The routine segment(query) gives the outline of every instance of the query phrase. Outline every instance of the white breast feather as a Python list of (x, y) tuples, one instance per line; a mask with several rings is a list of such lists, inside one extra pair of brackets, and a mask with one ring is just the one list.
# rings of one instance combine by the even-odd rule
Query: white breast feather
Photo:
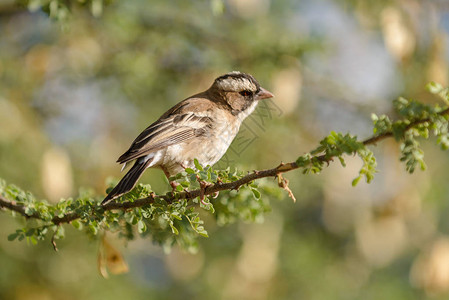
[(239, 113), (237, 116), (240, 120), (240, 122), (244, 122), (242, 121), (247, 118), (255, 109), (256, 108), (258, 103), (257, 101), (253, 101), (253, 103), (245, 110)]

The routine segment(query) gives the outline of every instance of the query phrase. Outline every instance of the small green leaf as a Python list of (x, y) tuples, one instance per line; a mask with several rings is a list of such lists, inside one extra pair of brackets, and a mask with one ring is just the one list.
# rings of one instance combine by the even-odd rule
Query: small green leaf
[(143, 233), (147, 230), (147, 227), (144, 221), (140, 220), (137, 225), (138, 228), (138, 232), (142, 234)]
[(199, 171), (203, 171), (203, 167), (199, 164), (198, 160), (195, 158), (194, 160), (194, 164), (197, 170)]
[(440, 84), (432, 81), (426, 85), (426, 89), (431, 93), (433, 94), (437, 94), (441, 92), (443, 90), (443, 86)]
[(200, 179), (205, 181), (209, 179), (208, 173), (204, 171), (200, 171), (199, 174)]
[(82, 224), (78, 221), (80, 220), (73, 220), (71, 223), (74, 228), (78, 229), (78, 230), (82, 228)]
[(191, 168), (187, 168), (186, 167), (185, 172), (189, 174), (193, 174), (196, 172)]
[(188, 187), (186, 188), (190, 187), (190, 182), (188, 181), (184, 181), (180, 183), (182, 186), (183, 187)]
[(297, 158), (296, 163), (299, 167), (304, 167), (310, 164), (311, 162), (311, 156), (310, 154), (306, 154)]
[(31, 228), (27, 230), (25, 234), (27, 237), (32, 236), (35, 232), (35, 228)]
[(9, 240), (7, 241), (13, 241), (20, 235), (18, 234), (20, 233), (16, 232), (14, 233), (13, 233), (9, 235), (8, 235), (7, 239)]
[(27, 214), (29, 216), (33, 215), (36, 211), (34, 208), (28, 206), (28, 207), (25, 208), (25, 214)]
[(345, 161), (343, 157), (339, 156), (338, 158), (340, 162), (343, 167), (346, 167), (346, 165)]
[(197, 233), (202, 236), (207, 238), (209, 237), (207, 232), (208, 231), (204, 230), (203, 226), (201, 226), (197, 229)]
[(170, 222), (170, 226), (172, 230), (172, 233), (176, 235), (179, 235), (179, 232), (177, 228), (171, 223)]
[(171, 212), (171, 216), (175, 219), (180, 220), (182, 220), (182, 217), (180, 212), (176, 211), (172, 213)]
[(251, 189), (252, 192), (255, 199), (258, 200), (261, 198), (261, 193), (256, 189)]
[(37, 244), (37, 240), (35, 236), (31, 236), (30, 238), (29, 236), (29, 242), (30, 240), (31, 244), (36, 245)]
[(362, 177), (362, 175), (359, 175), (359, 176), (355, 178), (352, 182), (352, 186), (355, 187), (358, 183)]

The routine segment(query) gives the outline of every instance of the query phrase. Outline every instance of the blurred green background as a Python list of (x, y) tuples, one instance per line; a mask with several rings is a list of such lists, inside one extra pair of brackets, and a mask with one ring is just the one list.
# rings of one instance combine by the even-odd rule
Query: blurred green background
[[(363, 138), (371, 135), (370, 114), (391, 113), (391, 100), (400, 96), (432, 102), (437, 101), (425, 92), (424, 85), (431, 80), (448, 86), (448, 62), (449, 2), (443, 1), (271, 0), (113, 1), (104, 7), (100, 16), (101, 1), (95, 1), (94, 18), (88, 4), (75, 3), (67, 20), (56, 22), (39, 10), (31, 12), (9, 0), (1, 0), (0, 8), (0, 177), (50, 201), (76, 195), (81, 187), (94, 189), (98, 194), (104, 193), (108, 176), (120, 177), (120, 167), (114, 162), (140, 131), (180, 100), (209, 87), (215, 77), (234, 69), (252, 74), (277, 97), (261, 106), (244, 124), (238, 137), (218, 167), (236, 166), (244, 170), (269, 168), (296, 158), (316, 147), (318, 141), (331, 130), (355, 133)], [(210, 216), (206, 224), (210, 237), (202, 239), (199, 253), (192, 255), (175, 248), (167, 255), (148, 240), (139, 239), (126, 244), (112, 239), (112, 243), (122, 252), (130, 267), (129, 273), (103, 279), (96, 270), (98, 242), (68, 228), (67, 238), (58, 243), (60, 251), (56, 254), (48, 241), (32, 247), (23, 242), (8, 242), (6, 236), (15, 230), (19, 222), (5, 213), (0, 213), (0, 299), (400, 299), (447, 299), (449, 295), (449, 156), (430, 143), (424, 145), (428, 170), (409, 175), (398, 161), (398, 146), (391, 140), (376, 146), (379, 170), (373, 184), (360, 183), (354, 189), (351, 184), (361, 164), (356, 158), (348, 158), (348, 167), (332, 164), (320, 175), (302, 175), (299, 171), (286, 174), (298, 202), (272, 200), (272, 211), (262, 224), (237, 224), (220, 228)], [(148, 170), (141, 181), (150, 183), (158, 193), (169, 189), (161, 171)]]

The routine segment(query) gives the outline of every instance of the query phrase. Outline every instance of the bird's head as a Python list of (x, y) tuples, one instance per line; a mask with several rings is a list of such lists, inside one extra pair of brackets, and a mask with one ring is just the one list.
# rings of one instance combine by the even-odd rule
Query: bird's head
[(248, 110), (253, 111), (258, 101), (264, 99), (274, 97), (272, 93), (261, 87), (257, 80), (252, 75), (235, 71), (234, 71), (216, 78), (210, 89), (213, 93), (219, 94), (221, 99), (223, 99), (230, 107), (235, 115)]

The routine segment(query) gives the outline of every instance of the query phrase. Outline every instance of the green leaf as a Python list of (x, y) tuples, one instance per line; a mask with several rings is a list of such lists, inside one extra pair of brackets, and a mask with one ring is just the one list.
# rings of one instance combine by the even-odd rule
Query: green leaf
[(251, 189), (252, 192), (255, 199), (258, 200), (261, 198), (261, 193), (256, 189)]
[(182, 218), (181, 213), (180, 213), (176, 211), (177, 212), (173, 212), (171, 215), (174, 219), (181, 220), (182, 220)]
[(352, 186), (355, 187), (358, 183), (362, 177), (362, 175), (360, 175), (356, 177), (352, 182)]
[(299, 167), (305, 167), (311, 163), (311, 156), (310, 154), (306, 154), (297, 158), (296, 163)]
[(438, 83), (432, 81), (426, 85), (426, 89), (431, 93), (433, 94), (437, 94), (441, 92), (444, 89), (442, 85)]
[(29, 216), (33, 215), (36, 211), (34, 208), (28, 206), (28, 207), (25, 208), (25, 214), (27, 214)]
[(170, 226), (173, 234), (178, 235), (179, 235), (179, 232), (177, 228), (171, 223), (170, 222)]
[(38, 241), (37, 240), (35, 236), (31, 236), (30, 238), (29, 236), (29, 242), (30, 240), (31, 244), (36, 245)]
[(147, 227), (144, 221), (140, 220), (137, 225), (138, 228), (138, 232), (142, 234), (143, 233), (147, 230)]
[(207, 231), (203, 228), (205, 227), (201, 226), (199, 228), (198, 226), (197, 233), (200, 235), (207, 238), (209, 237)]
[(198, 160), (195, 158), (194, 160), (194, 164), (197, 170), (199, 171), (203, 171), (203, 167), (199, 164)]
[(186, 173), (191, 174), (195, 174), (195, 171), (191, 168), (186, 168), (185, 171)]
[(179, 183), (183, 186), (182, 187), (188, 188), (189, 186), (190, 188), (190, 182), (188, 181), (184, 181)]
[(209, 178), (209, 177), (208, 173), (204, 171), (200, 171), (199, 174), (200, 179), (204, 181), (208, 180)]
[(9, 235), (8, 235), (7, 239), (9, 240), (7, 241), (13, 241), (20, 235), (18, 234), (20, 233), (16, 232), (14, 233), (13, 233)]
[(25, 234), (27, 237), (34, 235), (35, 231), (35, 228), (31, 228), (27, 230)]
[(73, 220), (71, 223), (74, 228), (78, 229), (78, 230), (82, 228), (82, 224), (78, 221), (80, 220)]
[(343, 157), (339, 156), (338, 158), (340, 162), (343, 167), (346, 167), (346, 165), (345, 161)]

